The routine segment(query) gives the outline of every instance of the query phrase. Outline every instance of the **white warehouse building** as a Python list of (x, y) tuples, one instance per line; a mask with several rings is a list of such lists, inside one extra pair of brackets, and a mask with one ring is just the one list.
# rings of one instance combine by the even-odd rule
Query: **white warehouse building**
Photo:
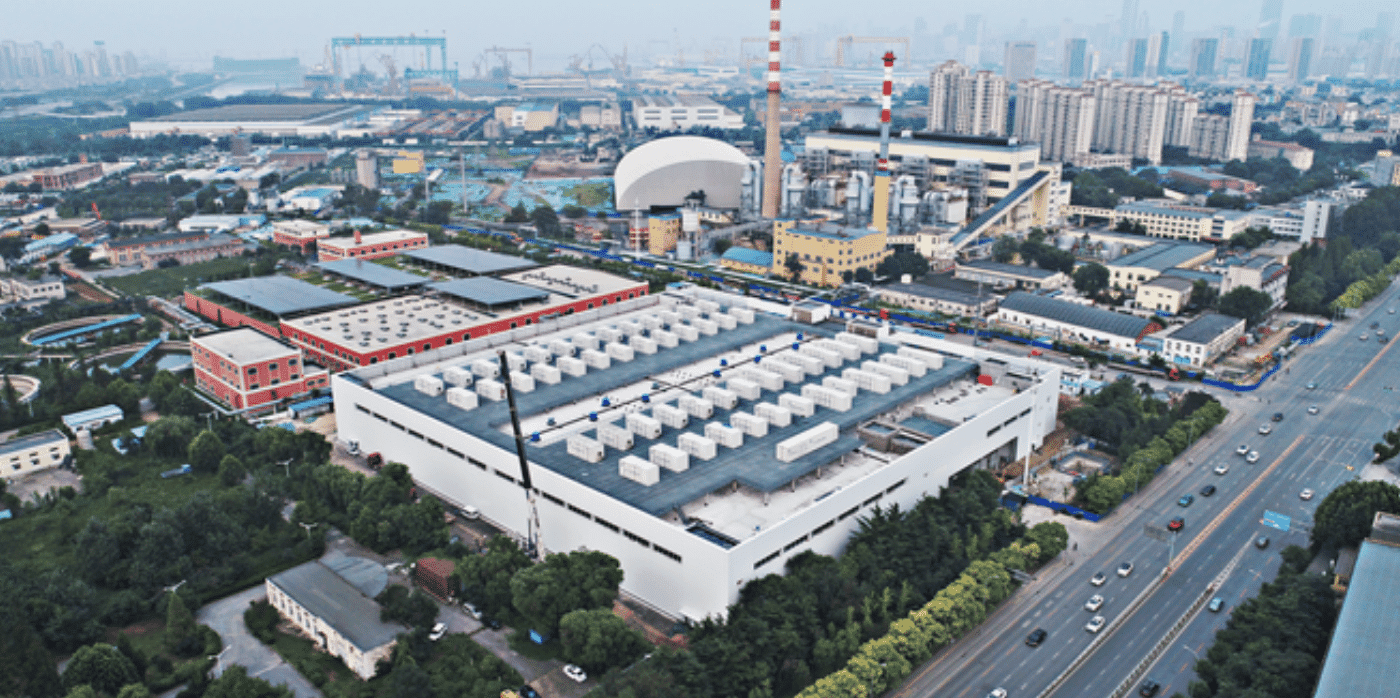
[(804, 325), (785, 316), (786, 307), (717, 292), (683, 289), (631, 300), (491, 336), (338, 374), (332, 380), (341, 439), (408, 466), (415, 481), (450, 507), (474, 507), (484, 519), (523, 539), (528, 513), (496, 353), (504, 350), (513, 377), (545, 551), (600, 550), (618, 558), (624, 571), (623, 590), (674, 617), (694, 620), (724, 615), (745, 582), (784, 570), (787, 559), (804, 551), (839, 555), (860, 520), (878, 506), (909, 508), (926, 495), (937, 496), (953, 477), (971, 468), (995, 468), (1025, 455), (1055, 427), (1060, 367), (903, 332), (877, 338), (834, 323)]

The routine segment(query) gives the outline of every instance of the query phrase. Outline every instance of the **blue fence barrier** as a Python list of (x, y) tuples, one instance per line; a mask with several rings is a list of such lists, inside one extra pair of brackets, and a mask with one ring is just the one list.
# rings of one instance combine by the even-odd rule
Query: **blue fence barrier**
[(1036, 496), (1027, 496), (1027, 502), (1055, 510), (1093, 522), (1097, 522), (1102, 518), (1100, 515), (1066, 504), (1049, 500)]

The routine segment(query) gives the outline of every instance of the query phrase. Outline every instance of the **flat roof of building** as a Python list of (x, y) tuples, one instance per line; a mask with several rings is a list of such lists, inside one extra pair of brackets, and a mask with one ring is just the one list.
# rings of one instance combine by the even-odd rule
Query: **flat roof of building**
[(751, 248), (732, 246), (722, 255), (722, 259), (771, 269), (773, 262), (773, 253), (756, 250)]
[(1020, 291), (1016, 291), (1008, 295), (1001, 303), (1001, 309), (1024, 313), (1127, 338), (1138, 339), (1152, 322), (1143, 318)]
[(1193, 280), (1183, 278), (1174, 276), (1169, 276), (1164, 274), (1142, 284), (1139, 288), (1157, 286), (1180, 292), (1190, 291), (1193, 286)]
[(1205, 281), (1209, 285), (1218, 289), (1223, 279), (1219, 273), (1175, 267), (1162, 271), (1162, 276), (1167, 277), (1175, 277), (1185, 279), (1193, 282), (1197, 280)]
[(981, 302), (986, 302), (996, 300), (993, 296), (989, 294), (979, 299), (978, 295), (966, 293), (948, 288), (920, 283), (897, 283), (879, 287), (879, 290), (886, 290), (896, 293), (902, 293), (930, 299), (976, 307)]
[(359, 105), (289, 104), (281, 105), (232, 105), (186, 111), (153, 118), (145, 121), (160, 122), (221, 122), (244, 121), (251, 122), (262, 121), (271, 122), (304, 121), (332, 115), (342, 111), (357, 111), (363, 108)]
[[(864, 391), (854, 396), (852, 408), (844, 413), (820, 407), (813, 417), (795, 419), (788, 427), (770, 427), (767, 437), (746, 437), (743, 445), (737, 449), (720, 448), (715, 458), (707, 461), (693, 460), (690, 469), (679, 473), (663, 470), (660, 481), (648, 487), (619, 475), (618, 460), (621, 455), (645, 456), (651, 443), (674, 443), (681, 432), (702, 434), (706, 422), (727, 423), (730, 412), (717, 407), (711, 420), (692, 420), (686, 429), (664, 428), (660, 439), (653, 441), (635, 435), (633, 448), (626, 455), (610, 449), (602, 463), (590, 464), (567, 454), (567, 438), (529, 444), (529, 459), (554, 472), (658, 517), (734, 482), (764, 492), (773, 491), (839, 458), (862, 444), (853, 427), (906, 402), (970, 374), (976, 365), (963, 359), (945, 358), (943, 367), (882, 394)], [(537, 384), (535, 391), (516, 394), (517, 407), (525, 419), (662, 377), (671, 372), (784, 335), (802, 333), (809, 339), (834, 336), (835, 330), (764, 315), (760, 321), (728, 330), (649, 355), (638, 353), (632, 361), (614, 363), (605, 371), (592, 371), (581, 377), (569, 377), (555, 385)], [(506, 403), (483, 400), (477, 408), (465, 411), (447, 405), (444, 396), (431, 396), (417, 391), (411, 381), (378, 388), (378, 393), (505, 449), (514, 449), (514, 439), (501, 427), (510, 420)], [(789, 462), (778, 461), (775, 444), (829, 420), (843, 431), (834, 443)], [(672, 400), (682, 392), (699, 392), (693, 380), (705, 380), (704, 375), (658, 387), (658, 401)], [(600, 422), (618, 422), (629, 408), (619, 403), (612, 412), (602, 411)], [(806, 383), (819, 385), (825, 376), (837, 376), (852, 363), (844, 362), (842, 366), (808, 378)], [(777, 394), (764, 390), (761, 400), (775, 403)], [(752, 412), (753, 403), (741, 400), (737, 410)], [(585, 422), (582, 434), (595, 437), (595, 428)], [(894, 345), (881, 344), (881, 353), (894, 351)], [(787, 386), (784, 392), (797, 392), (797, 386)], [(611, 319), (615, 322), (630, 319), (625, 315)]]
[(170, 245), (152, 249), (145, 251), (150, 255), (158, 255), (177, 254), (183, 252), (221, 246), (238, 243), (242, 244), (241, 239), (232, 235), (217, 233), (202, 239), (187, 240)]
[(837, 240), (855, 240), (876, 234), (884, 234), (873, 228), (849, 227), (826, 223), (814, 225), (804, 225), (800, 224), (786, 231), (784, 234), (799, 235)]
[(537, 288), (555, 295), (571, 298), (617, 293), (645, 282), (601, 271), (561, 264), (552, 265), (501, 276), (503, 280)]
[(276, 275), (265, 277), (250, 278), (204, 284), (202, 287), (277, 316), (353, 305), (358, 302), (355, 298), (342, 294), (290, 277)]
[(0, 444), (0, 456), (26, 451), (51, 443), (60, 441), (67, 442), (69, 438), (58, 430), (54, 429), (8, 440)]
[(320, 561), (313, 561), (287, 570), (269, 578), (270, 582), (294, 600), (311, 614), (326, 623), (352, 643), (362, 652), (367, 652), (391, 642), (401, 633), (407, 632), (407, 628), (397, 623), (380, 622), (380, 607), (377, 603)]
[(428, 278), (382, 265), (363, 259), (342, 259), (334, 261), (317, 263), (316, 267), (326, 272), (392, 291), (421, 286), (431, 282)]
[(112, 250), (130, 247), (165, 243), (173, 241), (207, 237), (210, 233), (203, 231), (192, 231), (188, 232), (178, 232), (113, 239), (105, 243), (108, 249)]
[[(906, 142), (910, 141), (920, 144), (959, 148), (974, 148), (1004, 150), (1039, 150), (1039, 143), (1025, 141), (1012, 137), (977, 136), (927, 132), (915, 132), (908, 136), (891, 136), (892, 141)], [(838, 137), (865, 140), (872, 139), (878, 140), (881, 133), (876, 129), (833, 127), (824, 132), (815, 133), (810, 135), (821, 137)]]
[(1320, 697), (1347, 696), (1376, 697), (1393, 695), (1400, 678), (1400, 661), (1392, 650), (1397, 626), (1400, 622), (1400, 596), (1394, 592), (1394, 580), (1400, 577), (1400, 546), (1368, 540), (1362, 542), (1314, 694)]
[(423, 262), (448, 268), (467, 275), (488, 275), (531, 268), (538, 266), (530, 259), (480, 250), (458, 245), (440, 245), (406, 252), (403, 256)]
[(101, 419), (109, 419), (113, 418), (120, 419), (124, 417), (124, 413), (118, 405), (110, 404), (62, 416), (61, 420), (70, 427)]
[(1161, 271), (1178, 266), (1204, 254), (1213, 252), (1214, 248), (1204, 245), (1174, 242), (1158, 242), (1106, 263), (1110, 267), (1141, 267)]
[(1185, 324), (1169, 335), (1170, 339), (1201, 344), (1207, 344), (1243, 321), (1239, 318), (1217, 313), (1206, 313)]
[(495, 318), (483, 313), (474, 312), (445, 301), (410, 295), (285, 321), (284, 326), (326, 341), (331, 341), (353, 349), (359, 348), (368, 351), (439, 336), (446, 333), (466, 330)]
[(991, 260), (975, 260), (958, 264), (959, 268), (966, 267), (993, 273), (1039, 280), (1049, 278), (1061, 273), (1057, 271), (1034, 267), (1004, 263)]
[(425, 233), (406, 230), (393, 230), (360, 235), (362, 236), (358, 244), (352, 236), (333, 237), (321, 239), (317, 245), (323, 248), (330, 247), (344, 250), (360, 247), (419, 239), (427, 237)]
[(195, 337), (192, 341), (207, 348), (211, 351), (240, 365), (284, 357), (290, 354), (297, 354), (296, 350), (256, 330), (247, 327)]
[(1118, 205), (1115, 210), (1122, 212), (1133, 212), (1151, 214), (1168, 215), (1186, 218), (1201, 219), (1209, 219), (1214, 218), (1216, 210), (1194, 207), (1186, 207), (1178, 205), (1170, 205), (1149, 201), (1136, 201)]
[(491, 277), (471, 277), (428, 284), (428, 288), (433, 291), (449, 295), (477, 306), (490, 309), (502, 306), (511, 306), (533, 301), (546, 301), (550, 295), (548, 291)]

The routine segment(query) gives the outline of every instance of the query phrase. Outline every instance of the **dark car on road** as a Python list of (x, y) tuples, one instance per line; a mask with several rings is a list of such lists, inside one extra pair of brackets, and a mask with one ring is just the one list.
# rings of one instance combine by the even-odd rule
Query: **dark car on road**
[(1277, 422), (1281, 422), (1284, 418), (1283, 412), (1275, 412), (1272, 417), (1272, 421)]
[(1025, 642), (1029, 647), (1038, 647), (1043, 642), (1047, 635), (1047, 631), (1042, 628), (1037, 628), (1028, 635)]
[(1139, 695), (1145, 698), (1151, 698), (1157, 694), (1161, 687), (1160, 683), (1150, 678), (1143, 682), (1139, 690)]
[(1208, 497), (1213, 495), (1217, 490), (1216, 485), (1207, 485), (1200, 491), (1200, 495)]

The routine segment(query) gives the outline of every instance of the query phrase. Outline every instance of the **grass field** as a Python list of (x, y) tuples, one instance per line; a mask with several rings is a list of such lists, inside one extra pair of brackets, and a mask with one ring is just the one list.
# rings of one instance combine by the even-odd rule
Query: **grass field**
[(104, 279), (106, 285), (128, 296), (141, 297), (152, 295), (163, 297), (171, 297), (179, 294), (186, 289), (195, 287), (202, 283), (218, 279), (246, 277), (249, 271), (249, 262), (241, 257), (231, 257), (193, 264), (152, 270), (132, 275)]
[(271, 648), (309, 681), (318, 687), (325, 685), (344, 682), (354, 684), (360, 683), (359, 679), (340, 659), (317, 649), (315, 643), (308, 639), (276, 631), (276, 639)]

